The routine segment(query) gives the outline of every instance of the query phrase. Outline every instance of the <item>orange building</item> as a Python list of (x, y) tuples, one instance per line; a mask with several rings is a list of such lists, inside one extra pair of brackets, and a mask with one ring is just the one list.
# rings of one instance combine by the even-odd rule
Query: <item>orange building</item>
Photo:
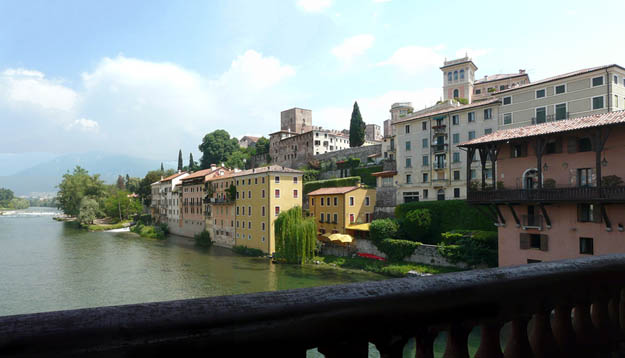
[(235, 184), (234, 173), (232, 172), (221, 176), (210, 179), (207, 183), (207, 188), (208, 208), (206, 218), (206, 230), (210, 232), (214, 245), (232, 248), (235, 244), (235, 202), (228, 193), (230, 187)]

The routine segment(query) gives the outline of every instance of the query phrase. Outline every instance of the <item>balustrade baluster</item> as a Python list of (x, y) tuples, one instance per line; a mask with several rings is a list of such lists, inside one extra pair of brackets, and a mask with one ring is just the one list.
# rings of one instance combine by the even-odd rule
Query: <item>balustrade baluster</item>
[(572, 323), (571, 314), (571, 307), (559, 305), (555, 309), (554, 322), (553, 320), (552, 330), (554, 338), (562, 357), (572, 357), (575, 353), (575, 334)]
[(324, 345), (320, 345), (317, 350), (322, 353), (327, 358), (331, 358), (338, 357), (336, 358), (347, 357), (368, 357), (369, 349), (369, 342), (361, 340), (359, 341), (337, 342), (333, 342), (330, 344)]
[(531, 336), (530, 341), (535, 357), (540, 358), (549, 358), (557, 356), (558, 351), (551, 327), (550, 318), (550, 311), (539, 312), (534, 315), (534, 323)]
[(576, 342), (578, 346), (578, 352), (587, 357), (592, 357), (595, 353), (592, 347), (595, 341), (596, 336), (595, 329), (592, 322), (590, 312), (590, 304), (577, 304), (574, 309), (573, 320), (573, 326), (576, 337)]
[(385, 338), (377, 340), (373, 342), (380, 353), (380, 358), (402, 358), (404, 348), (409, 338), (407, 337), (385, 337)]
[(529, 343), (527, 332), (527, 328), (528, 318), (520, 318), (512, 321), (511, 324), (511, 334), (506, 345), (504, 353), (504, 358), (527, 358), (534, 357)]
[(503, 324), (497, 323), (488, 323), (482, 325), (481, 330), (481, 340), (479, 348), (475, 355), (475, 358), (503, 358), (500, 340), (500, 331)]
[(468, 349), (468, 336), (471, 330), (466, 326), (462, 324), (452, 324), (448, 331), (446, 346), (445, 351), (443, 358), (469, 358)]
[(621, 332), (625, 333), (625, 289), (621, 289), (619, 294), (620, 298), (618, 308), (619, 306), (619, 323), (621, 330)]
[(415, 339), (416, 353), (415, 358), (433, 358), (433, 344), (438, 334), (438, 332), (431, 328), (427, 328), (418, 330)]
[(592, 305), (591, 314), (591, 320), (596, 329), (596, 344), (598, 344), (599, 351), (605, 354), (609, 352), (613, 341), (614, 336), (612, 330), (608, 309), (609, 300), (605, 299), (595, 301)]

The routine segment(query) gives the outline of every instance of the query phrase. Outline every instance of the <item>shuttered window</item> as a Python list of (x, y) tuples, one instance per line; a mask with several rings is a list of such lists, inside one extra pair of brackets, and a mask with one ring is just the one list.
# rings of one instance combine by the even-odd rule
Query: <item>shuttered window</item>
[(520, 249), (523, 250), (534, 249), (538, 249), (542, 251), (548, 251), (548, 235), (521, 233), (520, 236)]

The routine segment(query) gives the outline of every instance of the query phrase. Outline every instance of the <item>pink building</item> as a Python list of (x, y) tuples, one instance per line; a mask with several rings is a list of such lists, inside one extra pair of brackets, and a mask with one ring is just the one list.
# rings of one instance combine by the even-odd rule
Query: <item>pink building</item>
[(485, 178), (485, 163), (492, 162), (492, 182), (483, 184), (468, 181), (468, 201), (485, 209), (495, 220), (499, 234), (499, 265), (504, 266), (612, 253), (625, 253), (625, 184), (622, 180), (625, 176), (625, 110), (499, 131), (462, 144), (467, 150), (469, 166), (472, 161), (477, 160), (482, 164), (482, 178)]

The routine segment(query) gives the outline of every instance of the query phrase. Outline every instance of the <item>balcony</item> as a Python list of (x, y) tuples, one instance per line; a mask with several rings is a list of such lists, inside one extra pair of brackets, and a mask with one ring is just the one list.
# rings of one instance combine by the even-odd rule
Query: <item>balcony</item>
[[(416, 342), (416, 357), (432, 357), (434, 339), (442, 332), (448, 332), (444, 357), (468, 357), (468, 334), (478, 327), (480, 346), (476, 356), (485, 357), (507, 357), (598, 357), (621, 356), (622, 350), (625, 309), (625, 255), (607, 255), (513, 267), (468, 271), (418, 278), (391, 279), (380, 281), (239, 295), (38, 313), (0, 317), (1, 336), (0, 357), (90, 356), (107, 357), (132, 356), (243, 356), (304, 357), (308, 349), (316, 348), (327, 357), (368, 357), (368, 342), (375, 344), (382, 357), (400, 357), (407, 341), (414, 338)], [(510, 325), (502, 346), (500, 342), (500, 331), (504, 324)]]
[(545, 116), (539, 117), (532, 117), (531, 122), (532, 120), (532, 124), (541, 124), (541, 123), (557, 121), (561, 120), (565, 120), (569, 118), (569, 112), (565, 112), (565, 113), (554, 114), (550, 114)]
[(474, 203), (494, 203), (533, 202), (587, 202), (591, 201), (598, 202), (625, 202), (625, 186), (615, 186), (613, 187), (574, 187), (554, 188), (532, 189), (472, 190), (468, 190), (467, 201)]
[(446, 125), (444, 124), (440, 124), (442, 125), (436, 125), (432, 126), (432, 129), (434, 133), (439, 134), (446, 133)]
[(522, 217), (522, 221), (524, 229), (529, 228), (533, 228), (537, 229), (542, 230), (543, 226), (543, 216), (541, 215), (523, 215)]
[(433, 164), (433, 168), (436, 169), (446, 169), (447, 167), (447, 163), (445, 162), (439, 163), (441, 162), (434, 162)]
[(443, 152), (447, 152), (448, 146), (448, 144), (435, 144), (431, 146), (434, 153)]

